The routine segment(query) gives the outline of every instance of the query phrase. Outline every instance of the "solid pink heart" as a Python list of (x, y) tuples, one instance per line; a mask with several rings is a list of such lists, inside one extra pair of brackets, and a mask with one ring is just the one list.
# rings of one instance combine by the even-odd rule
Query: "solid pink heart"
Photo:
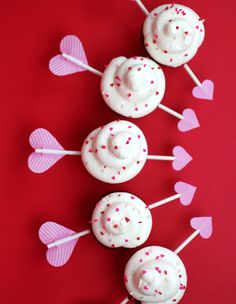
[(178, 129), (183, 132), (185, 132), (196, 128), (200, 126), (199, 122), (195, 113), (192, 109), (185, 109), (183, 112), (183, 119), (179, 121), (178, 125)]
[(173, 155), (175, 158), (172, 163), (172, 166), (174, 170), (178, 171), (184, 168), (192, 159), (192, 158), (184, 148), (180, 146), (177, 146), (173, 148)]
[[(48, 263), (53, 266), (58, 267), (64, 265), (69, 259), (72, 254), (78, 239), (74, 239), (67, 242), (58, 246), (53, 247), (48, 249), (46, 255)], [(54, 222), (46, 222), (40, 227), (39, 232), (39, 237), (42, 242), (47, 245), (57, 240), (59, 240), (65, 238), (65, 237), (73, 235), (75, 232), (65, 227)]]
[(207, 239), (211, 236), (212, 232), (212, 217), (194, 217), (196, 218), (192, 218), (190, 223), (193, 229), (199, 230), (199, 232), (202, 237), (203, 238)]
[[(45, 149), (64, 150), (64, 148), (60, 145), (56, 139), (50, 132), (45, 129), (41, 128), (39, 128), (32, 132), (30, 136), (29, 141), (33, 149)], [(42, 173), (46, 171), (51, 167), (65, 155), (49, 154), (43, 154), (34, 152), (29, 156), (28, 161), (28, 165), (29, 169), (35, 173)]]
[(191, 185), (184, 182), (177, 182), (174, 187), (175, 190), (178, 194), (182, 195), (180, 197), (180, 202), (185, 206), (189, 205), (192, 201), (194, 196), (197, 189), (196, 187)]
[(195, 98), (202, 99), (213, 100), (214, 89), (214, 85), (213, 81), (209, 80), (204, 80), (201, 85), (202, 86), (197, 86), (193, 88), (192, 93)]
[[(61, 41), (60, 46), (60, 51), (65, 54), (73, 57), (77, 59), (86, 64), (88, 64), (85, 52), (82, 44), (79, 38), (73, 35), (69, 35), (64, 37)], [(69, 61), (61, 55), (57, 55), (50, 60), (49, 64), (49, 68), (52, 73), (58, 76), (62, 76), (79, 72), (85, 71), (86, 69), (79, 66)]]

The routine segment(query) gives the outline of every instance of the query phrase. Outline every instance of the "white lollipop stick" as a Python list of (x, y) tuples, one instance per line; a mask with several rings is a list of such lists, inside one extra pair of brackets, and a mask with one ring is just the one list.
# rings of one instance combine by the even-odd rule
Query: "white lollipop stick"
[(61, 155), (81, 155), (81, 152), (79, 151), (66, 150), (62, 150), (46, 149), (35, 149), (35, 152), (38, 153), (44, 154)]
[(63, 53), (62, 52), (62, 57), (63, 57), (69, 61), (89, 71), (101, 77), (103, 73), (92, 67), (84, 63), (80, 60), (70, 55)]
[(149, 15), (149, 12), (142, 2), (141, 0), (135, 0), (135, 1), (140, 8), (144, 13), (144, 14)]
[(194, 217), (196, 218), (192, 218), (190, 223), (191, 223), (192, 228), (197, 229), (175, 250), (175, 253), (178, 254), (197, 236), (200, 234), (201, 237), (207, 239), (211, 236), (212, 232), (212, 218), (210, 217)]
[(189, 64), (184, 64), (183, 66), (186, 71), (197, 86), (201, 87), (202, 85), (202, 84), (197, 77), (193, 72), (188, 65)]
[(180, 198), (181, 196), (181, 194), (176, 194), (174, 195), (169, 197), (154, 203), (151, 204), (147, 207), (150, 209), (152, 209), (160, 206), (175, 200)]
[(88, 229), (83, 231), (82, 231), (74, 234), (70, 236), (68, 236), (64, 238), (53, 242), (48, 244), (47, 245), (48, 248), (52, 248), (64, 244), (73, 240), (76, 240), (82, 236), (86, 235), (87, 234), (88, 234), (92, 232)]
[[(81, 153), (80, 151), (68, 150), (63, 150), (45, 149), (35, 149), (35, 152), (40, 154), (44, 154), (61, 155), (73, 155), (78, 156), (76, 155), (81, 155)], [(175, 160), (175, 158), (174, 156), (170, 156), (154, 155), (149, 155), (148, 154), (147, 159), (154, 160), (164, 160), (171, 161)]]
[(147, 158), (149, 160), (160, 160), (167, 161), (171, 161), (175, 160), (175, 157), (174, 156), (170, 156), (154, 155), (148, 155)]
[(181, 114), (173, 110), (162, 104), (159, 104), (159, 108), (173, 116), (181, 120), (185, 117)]
[(196, 236), (199, 236), (197, 235), (201, 232), (198, 230), (197, 230), (191, 234), (176, 250), (175, 251), (176, 254), (179, 254), (181, 250), (182, 251)]
[(119, 303), (121, 304), (125, 304), (129, 302), (129, 298), (127, 297), (121, 302)]
[(75, 240), (92, 232), (89, 230), (84, 230), (84, 231), (77, 233), (74, 234), (70, 236), (68, 236), (59, 240), (57, 240), (48, 244), (47, 245), (48, 248), (51, 248), (62, 245), (63, 244), (69, 242), (73, 240)]
[[(186, 150), (179, 146), (176, 146), (173, 150), (173, 156), (153, 155), (147, 155), (147, 159), (150, 160), (171, 161), (172, 161), (172, 167), (176, 170), (178, 171), (185, 167), (192, 159), (192, 157), (188, 154)], [(57, 161), (62, 157), (66, 155), (78, 156), (82, 156), (80, 151), (66, 150), (62, 149), (58, 150), (59, 149), (54, 149), (36, 148), (34, 153), (40, 155), (52, 155), (60, 157), (48, 167), (44, 168), (45, 164), (43, 164), (43, 171), (39, 171), (38, 173), (40, 173), (44, 172), (49, 168)], [(38, 171), (32, 170), (33, 172), (37, 172)], [(46, 160), (46, 165), (47, 165), (47, 161)]]

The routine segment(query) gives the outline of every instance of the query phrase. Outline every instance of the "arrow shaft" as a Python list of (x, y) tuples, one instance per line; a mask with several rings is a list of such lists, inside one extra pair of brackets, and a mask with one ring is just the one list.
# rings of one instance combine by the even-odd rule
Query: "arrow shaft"
[(175, 200), (180, 198), (181, 196), (181, 194), (176, 194), (174, 195), (169, 197), (154, 203), (151, 204), (147, 207), (150, 209), (152, 209), (160, 206)]
[(84, 63), (80, 60), (70, 55), (68, 55), (64, 53), (62, 53), (62, 57), (63, 57), (69, 61), (89, 71), (101, 77), (103, 73), (102, 73), (94, 68)]
[(181, 244), (175, 251), (176, 254), (179, 254), (181, 250), (182, 251), (197, 235), (198, 237), (198, 235), (200, 231), (198, 230), (195, 231)]
[(179, 113), (173, 110), (162, 104), (159, 104), (159, 108), (173, 116), (181, 120), (184, 118), (183, 115), (182, 115)]
[(147, 158), (149, 160), (158, 160), (171, 161), (175, 160), (175, 157), (173, 156), (169, 156), (153, 155), (148, 155)]
[(121, 304), (125, 304), (129, 302), (129, 298), (127, 297), (121, 302), (119, 303)]
[(70, 236), (63, 238), (59, 240), (57, 240), (51, 243), (47, 244), (47, 246), (49, 249), (63, 244), (79, 238), (80, 237), (88, 234), (92, 232), (89, 230), (84, 230), (84, 231), (77, 233), (74, 234)]
[(140, 8), (144, 13), (145, 15), (149, 15), (149, 12), (142, 2), (141, 0), (135, 0), (135, 1)]
[(193, 72), (190, 67), (186, 64), (183, 65), (184, 68), (192, 79), (196, 85), (201, 87), (202, 85), (198, 78), (197, 77)]
[(64, 150), (48, 149), (35, 149), (36, 154), (37, 153), (46, 154), (67, 155), (81, 155), (81, 152), (80, 151)]

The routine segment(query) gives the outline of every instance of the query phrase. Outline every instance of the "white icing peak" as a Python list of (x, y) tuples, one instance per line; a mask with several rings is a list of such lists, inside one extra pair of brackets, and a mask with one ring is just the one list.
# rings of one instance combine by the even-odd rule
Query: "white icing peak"
[(140, 149), (137, 137), (133, 137), (133, 134), (129, 132), (119, 132), (112, 137), (109, 143), (109, 148), (112, 154), (116, 157), (122, 160), (127, 160), (129, 157), (132, 161), (132, 158), (136, 156)]
[(150, 246), (142, 249), (138, 251), (131, 257), (126, 266), (124, 277), (127, 290), (132, 296), (143, 304), (149, 304), (153, 303), (158, 304), (163, 304), (178, 303), (182, 297), (186, 289), (187, 279), (185, 268), (180, 258), (173, 252), (165, 248), (157, 246)]
[(96, 206), (93, 212), (92, 219), (92, 229), (97, 239), (106, 246), (114, 248), (124, 246), (122, 247), (132, 248), (141, 245), (149, 236), (152, 225), (152, 219), (151, 214), (144, 202), (143, 202), (137, 197), (129, 193), (123, 192), (115, 192), (103, 198)]
[(149, 53), (156, 61), (165, 65), (176, 67), (188, 62), (193, 57), (204, 40), (205, 32), (203, 22), (195, 12), (189, 8), (185, 6), (177, 4), (168, 4), (157, 7), (146, 18), (143, 29), (146, 49)]
[(143, 64), (138, 64), (134, 66), (133, 66), (131, 70), (127, 70), (127, 72), (125, 76), (125, 82), (128, 88), (130, 88), (130, 90), (137, 92), (145, 92), (148, 88), (152, 79), (156, 79), (155, 73), (152, 72), (154, 71), (150, 71), (147, 69), (145, 69)]
[(152, 60), (142, 57), (135, 57), (128, 59), (124, 57), (119, 57), (112, 60), (104, 72), (102, 78), (101, 85), (101, 89), (104, 99), (108, 106), (118, 113), (125, 116), (135, 118), (144, 116), (152, 112), (160, 103), (163, 97), (165, 89), (165, 77), (160, 67)]
[[(164, 30), (164, 34), (159, 38), (161, 48), (164, 50), (173, 52), (173, 53), (187, 50), (191, 44), (193, 39), (194, 29), (184, 20), (175, 20), (170, 22), (169, 22), (165, 25)], [(163, 37), (163, 39), (161, 39), (161, 37)]]
[(137, 283), (138, 282), (137, 288), (141, 294), (152, 296), (156, 296), (157, 292), (161, 296), (165, 297), (166, 300), (174, 296), (178, 290), (180, 285), (180, 279), (177, 271), (170, 263), (161, 260), (157, 261), (155, 259), (145, 264), (144, 264), (138, 269), (136, 274), (134, 275), (138, 277)]

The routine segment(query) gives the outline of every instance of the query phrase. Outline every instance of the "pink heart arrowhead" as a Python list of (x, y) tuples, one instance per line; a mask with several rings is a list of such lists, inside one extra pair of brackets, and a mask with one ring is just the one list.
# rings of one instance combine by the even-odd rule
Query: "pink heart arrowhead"
[(194, 217), (196, 218), (192, 218), (190, 223), (193, 229), (199, 230), (199, 232), (202, 238), (207, 239), (212, 235), (212, 217)]
[[(52, 247), (47, 250), (46, 257), (49, 264), (53, 266), (58, 267), (64, 265), (69, 259), (72, 254), (78, 239), (74, 239), (74, 240), (69, 241), (58, 246)], [(54, 222), (46, 222), (40, 227), (39, 232), (39, 237), (42, 242), (43, 243), (47, 245), (55, 241), (65, 238), (65, 237), (73, 235), (75, 232), (65, 227)]]
[(200, 126), (199, 122), (195, 113), (192, 109), (185, 109), (183, 112), (183, 119), (180, 120), (178, 124), (178, 128), (181, 132), (185, 132), (199, 127)]
[(180, 146), (177, 146), (173, 148), (173, 155), (175, 158), (176, 159), (172, 162), (172, 166), (174, 170), (178, 171), (184, 168), (192, 159), (192, 158), (184, 148)]
[[(41, 128), (39, 128), (32, 132), (29, 139), (30, 144), (33, 149), (45, 149), (64, 150), (64, 148), (60, 145), (56, 139), (50, 132), (45, 129)], [(28, 166), (31, 171), (35, 173), (42, 173), (46, 171), (51, 167), (65, 155), (49, 154), (45, 154), (33, 152), (29, 157), (28, 160)]]
[[(82, 44), (80, 40), (77, 36), (73, 35), (69, 35), (64, 37), (61, 41), (60, 46), (60, 50), (62, 54), (70, 55), (85, 64), (89, 64), (88, 63), (84, 49)], [(65, 58), (61, 55), (57, 55), (50, 60), (49, 64), (49, 68), (52, 73), (58, 76), (62, 76), (71, 74), (79, 72), (85, 71), (86, 69), (72, 62)]]
[(192, 93), (195, 98), (202, 99), (213, 100), (214, 88), (214, 82), (210, 80), (204, 80), (201, 85), (202, 86), (197, 86), (193, 88)]
[(184, 182), (177, 182), (174, 187), (174, 188), (176, 192), (177, 193), (181, 195), (180, 198), (180, 200), (181, 204), (185, 206), (189, 205), (192, 201), (194, 197), (195, 193), (197, 189), (195, 186), (188, 184)]

